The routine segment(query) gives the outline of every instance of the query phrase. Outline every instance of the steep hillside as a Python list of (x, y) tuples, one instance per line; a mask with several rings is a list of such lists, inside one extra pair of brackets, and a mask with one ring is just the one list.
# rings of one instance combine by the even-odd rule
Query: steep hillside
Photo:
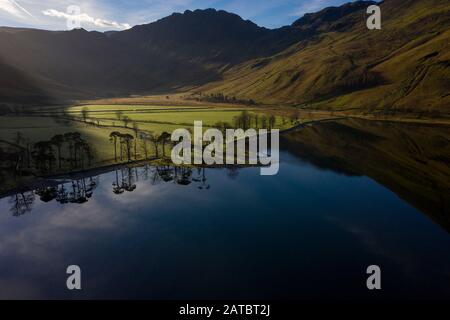
[(450, 49), (450, 3), (446, 0), (387, 0), (382, 3), (383, 30), (371, 31), (366, 28), (366, 8), (375, 2), (357, 1), (306, 15), (289, 26), (273, 30), (263, 28), (234, 14), (213, 9), (189, 11), (175, 14), (150, 24), (138, 26), (126, 31), (101, 33), (82, 30), (55, 32), (28, 29), (0, 28), (0, 103), (31, 104), (57, 103), (80, 99), (162, 93), (190, 90), (202, 94), (222, 94), (242, 100), (253, 100), (264, 103), (298, 105), (306, 108), (376, 110), (385, 112), (401, 110), (440, 115), (450, 112)]
[[(76, 30), (68, 32), (53, 32), (36, 30), (1, 28), (0, 33), (0, 60), (3, 65), (13, 68), (23, 77), (29, 78), (35, 87), (37, 93), (29, 97), (38, 97), (43, 94), (55, 100), (90, 98), (109, 96), (118, 96), (152, 91), (161, 89), (170, 90), (171, 86), (200, 84), (207, 80), (214, 79), (214, 74), (201, 65), (193, 62), (179, 61), (165, 55), (155, 55), (149, 52), (138, 50), (131, 46), (122, 46), (103, 33)], [(28, 95), (19, 91), (2, 91), (1, 100), (12, 100), (23, 101)], [(20, 77), (8, 77), (4, 74), (0, 74), (1, 81), (11, 87), (23, 82)]]
[(226, 95), (269, 103), (281, 103), (328, 109), (356, 109), (389, 111), (394, 110), (428, 112), (436, 114), (450, 113), (450, 3), (445, 0), (386, 0), (381, 5), (383, 22), (381, 31), (371, 31), (366, 28), (366, 6), (361, 6), (357, 11), (348, 11), (341, 8), (326, 9), (316, 14), (304, 17), (293, 24), (296, 29), (309, 30), (314, 26), (315, 36), (299, 42), (283, 52), (268, 58), (254, 60), (237, 66), (226, 72), (223, 81), (202, 87), (198, 91), (209, 94), (220, 92)]
[(15, 86), (23, 81), (21, 77), (27, 77), (35, 85), (34, 90), (0, 90), (0, 100), (22, 103), (27, 101), (41, 103), (51, 98), (56, 101), (60, 100), (120, 96), (135, 94), (173, 91), (183, 87), (191, 87), (221, 79), (221, 71), (228, 67), (254, 58), (268, 56), (285, 49), (300, 39), (303, 34), (291, 33), (289, 29), (267, 30), (228, 12), (208, 9), (175, 14), (150, 24), (138, 26), (126, 31), (101, 33), (97, 32), (88, 32), (83, 29), (63, 32), (56, 32), (28, 29), (0, 28), (0, 60), (5, 67), (17, 69), (21, 76), (8, 77), (4, 74), (0, 74), (0, 79), (6, 86)]

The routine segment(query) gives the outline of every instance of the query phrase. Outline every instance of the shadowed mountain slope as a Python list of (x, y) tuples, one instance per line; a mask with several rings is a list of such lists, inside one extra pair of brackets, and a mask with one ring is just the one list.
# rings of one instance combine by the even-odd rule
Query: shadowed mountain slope
[[(247, 60), (270, 55), (285, 49), (302, 38), (302, 34), (294, 34), (289, 28), (274, 30), (262, 28), (249, 21), (245, 21), (238, 16), (227, 12), (209, 9), (177, 13), (153, 23), (139, 26), (120, 32), (88, 32), (82, 29), (56, 32), (30, 29), (0, 28), (0, 57), (5, 65), (13, 67), (39, 85), (35, 92), (44, 92), (55, 100), (63, 100), (104, 97), (173, 91), (183, 87), (196, 86), (220, 79), (222, 70)], [(16, 100), (22, 103), (27, 97), (32, 98), (30, 102), (41, 102), (38, 94), (21, 96), (19, 91), (5, 92), (0, 97), (4, 101)], [(1, 81), (19, 82), (20, 78), (5, 78)]]
[(366, 8), (375, 2), (358, 1), (306, 15), (289, 26), (273, 30), (263, 28), (234, 14), (213, 9), (189, 11), (177, 13), (150, 24), (138, 26), (126, 31), (101, 33), (78, 30), (59, 32), (26, 29), (0, 28), (0, 67), (9, 71), (0, 73), (0, 102), (31, 103), (37, 104), (89, 98), (121, 96), (190, 90), (208, 94), (221, 93), (243, 100), (251, 99), (264, 103), (286, 104), (329, 109), (398, 110), (443, 113), (449, 112), (450, 100), (449, 68), (450, 4), (445, 0), (387, 0), (382, 3), (383, 30), (371, 31), (366, 28)]

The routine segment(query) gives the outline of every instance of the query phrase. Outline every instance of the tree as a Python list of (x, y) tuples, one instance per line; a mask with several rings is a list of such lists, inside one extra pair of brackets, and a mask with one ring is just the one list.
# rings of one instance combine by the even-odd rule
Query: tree
[(123, 123), (124, 121), (124, 125), (127, 129), (129, 123), (131, 120), (128, 116), (123, 116), (122, 119)]
[[(84, 169), (83, 152), (85, 149), (85, 142), (83, 141), (76, 141), (76, 142), (74, 146), (75, 152), (75, 156), (77, 160), (77, 155), (82, 167)], [(77, 161), (76, 164), (77, 165), (78, 165)]]
[[(91, 166), (93, 158), (94, 158), (93, 153), (93, 151), (89, 143), (85, 141), (83, 141), (81, 147), (82, 152), (83, 150), (83, 154), (87, 159), (89, 168)], [(82, 159), (82, 167), (84, 167), (84, 160), (83, 162), (84, 156)]]
[(159, 139), (157, 139), (161, 142), (163, 149), (163, 157), (165, 157), (165, 147), (167, 143), (171, 140), (171, 135), (169, 133), (165, 132), (163, 132), (159, 137)]
[(274, 128), (276, 123), (276, 119), (274, 115), (271, 115), (269, 118), (269, 129), (273, 129)]
[(127, 154), (128, 161), (131, 161), (131, 144), (134, 139), (134, 138), (132, 135), (128, 134), (122, 134), (121, 137), (121, 139), (125, 145)]
[(219, 130), (225, 135), (226, 135), (226, 130), (228, 129), (232, 129), (232, 127), (229, 123), (225, 122), (217, 122), (214, 126), (215, 128)]
[(262, 129), (267, 129), (267, 123), (268, 121), (267, 116), (263, 115), (261, 118), (261, 125)]
[(71, 137), (73, 142), (74, 158), (74, 163), (75, 167), (78, 166), (78, 157), (80, 149), (83, 146), (82, 141), (81, 134), (77, 132), (73, 132)]
[(139, 128), (138, 123), (134, 121), (133, 124), (133, 131), (135, 135), (134, 148), (134, 155), (136, 161), (137, 159), (137, 146), (138, 138)]
[(242, 113), (244, 128), (243, 127), (244, 131), (245, 131), (251, 128), (251, 122), (252, 118), (251, 114), (247, 111), (243, 111)]
[(86, 123), (87, 121), (88, 116), (89, 112), (88, 108), (87, 107), (83, 107), (81, 111), (81, 114), (84, 122)]
[(159, 155), (159, 152), (158, 147), (159, 139), (158, 135), (155, 134), (151, 132), (148, 135), (148, 139), (153, 143), (155, 151), (155, 155), (158, 159)]
[(148, 158), (148, 151), (147, 142), (150, 141), (151, 141), (150, 136), (149, 134), (145, 133), (141, 133), (140, 135), (141, 143), (141, 147), (144, 153), (145, 159), (146, 161)]
[(123, 111), (121, 110), (117, 110), (116, 112), (116, 116), (119, 121), (121, 121), (123, 117)]
[(80, 157), (86, 155), (86, 146), (87, 142), (84, 140), (79, 132), (70, 132), (65, 134), (64, 135), (64, 139), (68, 146), (70, 157), (70, 163), (73, 169), (79, 165), (79, 160), (84, 160)]
[(77, 163), (77, 156), (75, 148), (75, 143), (79, 141), (81, 138), (81, 134), (80, 134), (76, 132), (70, 132), (63, 135), (65, 140), (68, 144), (70, 162), (72, 167), (75, 167)]
[(121, 135), (121, 133), (116, 131), (113, 132), (112, 131), (109, 137), (110, 137), (110, 142), (114, 143), (114, 148), (115, 162), (117, 162), (117, 142)]
[(62, 157), (61, 150), (65, 140), (63, 135), (56, 135), (49, 141), (57, 148), (58, 156), (58, 166), (61, 171), (62, 168)]
[(36, 165), (37, 168), (44, 172), (48, 171), (51, 172), (53, 162), (55, 159), (53, 152), (52, 145), (49, 141), (39, 141), (41, 142), (37, 142), (34, 146), (35, 151), (34, 152), (34, 158)]

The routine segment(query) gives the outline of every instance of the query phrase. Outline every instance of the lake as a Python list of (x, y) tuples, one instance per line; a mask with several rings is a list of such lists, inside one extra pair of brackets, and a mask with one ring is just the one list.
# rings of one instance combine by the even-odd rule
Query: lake
[[(277, 176), (260, 176), (259, 168), (220, 168), (216, 169), (159, 167), (124, 167), (108, 172), (53, 179), (37, 190), (8, 195), (0, 200), (0, 298), (65, 298), (82, 299), (95, 298), (180, 299), (301, 299), (336, 298), (450, 298), (449, 128), (351, 120), (310, 126), (285, 135), (281, 140), (280, 170)], [(69, 291), (66, 287), (66, 267), (77, 264), (82, 269), (82, 291)], [(382, 291), (368, 291), (366, 285), (366, 268), (371, 265), (379, 265), (382, 273)]]

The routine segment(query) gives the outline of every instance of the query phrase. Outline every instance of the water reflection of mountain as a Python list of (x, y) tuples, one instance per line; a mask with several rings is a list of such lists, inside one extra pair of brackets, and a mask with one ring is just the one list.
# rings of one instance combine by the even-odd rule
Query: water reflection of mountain
[[(342, 120), (335, 122), (327, 122), (313, 125), (285, 134), (280, 141), (282, 147), (303, 160), (311, 163), (320, 168), (342, 173), (348, 175), (367, 176), (390, 189), (402, 198), (429, 216), (448, 231), (450, 231), (450, 142), (450, 128), (446, 127), (353, 120)], [(45, 202), (55, 201), (62, 204), (82, 204), (88, 201), (93, 195), (100, 182), (98, 177), (112, 171), (108, 183), (111, 187), (111, 192), (118, 195), (134, 192), (138, 187), (139, 180), (148, 181), (153, 185), (171, 183), (182, 186), (191, 186), (204, 190), (210, 190), (206, 169), (168, 166), (155, 166), (148, 165), (140, 167), (118, 167), (101, 172), (95, 171), (76, 175), (71, 178), (65, 177), (39, 182), (39, 186), (28, 190), (10, 194), (10, 210), (13, 215), (18, 216), (30, 212), (36, 199)], [(228, 168), (228, 177), (235, 178), (239, 173), (238, 168)]]
[[(22, 190), (11, 195), (9, 199), (10, 207), (10, 212), (15, 216), (20, 216), (32, 211), (33, 205), (37, 197), (41, 201), (46, 203), (55, 201), (61, 204), (82, 204), (88, 202), (93, 197), (95, 189), (99, 186), (101, 174), (96, 176), (89, 176), (89, 171), (83, 176), (78, 176), (72, 179), (65, 178), (61, 181), (54, 179), (40, 182), (40, 186), (33, 190)], [(131, 167), (125, 166), (114, 169), (114, 178), (112, 182), (112, 193), (119, 195), (129, 192), (134, 192), (137, 188), (137, 184), (140, 180), (149, 181), (153, 185), (165, 183), (172, 183), (183, 186), (195, 185), (198, 189), (205, 190), (211, 189), (207, 177), (207, 170), (204, 168), (193, 168), (169, 166), (151, 166), (147, 165), (142, 167)]]
[(429, 216), (448, 231), (450, 231), (450, 127), (366, 121), (353, 119), (319, 124), (301, 129), (287, 134), (282, 138), (281, 145), (295, 155), (321, 168), (329, 169), (349, 175), (355, 175), (368, 176), (390, 189), (402, 198)]

